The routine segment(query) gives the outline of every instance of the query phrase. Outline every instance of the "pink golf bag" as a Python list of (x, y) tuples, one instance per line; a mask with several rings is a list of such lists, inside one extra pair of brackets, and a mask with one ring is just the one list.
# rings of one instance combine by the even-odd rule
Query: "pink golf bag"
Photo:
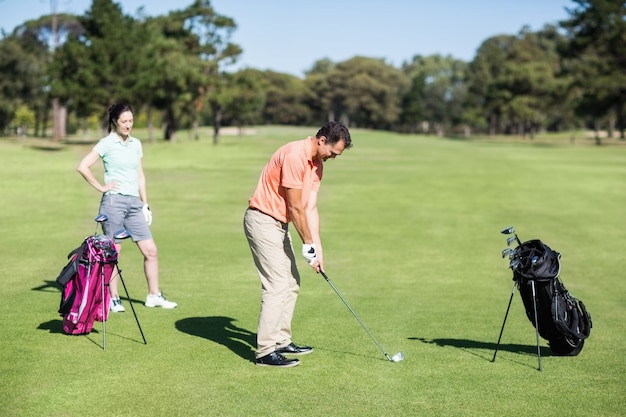
[(110, 298), (108, 287), (117, 262), (118, 255), (113, 241), (103, 235), (94, 235), (86, 238), (79, 248), (71, 252), (68, 256), (70, 260), (57, 279), (58, 283), (63, 287), (60, 306), (58, 311), (63, 318), (63, 332), (70, 335), (88, 334), (92, 329), (94, 321), (105, 322), (108, 318)]

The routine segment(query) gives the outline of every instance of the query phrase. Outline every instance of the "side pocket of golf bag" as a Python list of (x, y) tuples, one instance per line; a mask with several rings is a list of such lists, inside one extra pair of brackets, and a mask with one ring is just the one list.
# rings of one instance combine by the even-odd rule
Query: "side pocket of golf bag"
[(76, 291), (74, 287), (74, 280), (72, 279), (68, 281), (68, 282), (62, 290), (61, 294), (61, 298), (60, 305), (58, 311), (62, 317), (70, 311), (74, 302), (76, 294)]
[(555, 283), (555, 288), (551, 310), (553, 320), (558, 330), (567, 337), (578, 339), (585, 339), (589, 337), (592, 325), (591, 318), (583, 302), (577, 299), (570, 294), (558, 278)]

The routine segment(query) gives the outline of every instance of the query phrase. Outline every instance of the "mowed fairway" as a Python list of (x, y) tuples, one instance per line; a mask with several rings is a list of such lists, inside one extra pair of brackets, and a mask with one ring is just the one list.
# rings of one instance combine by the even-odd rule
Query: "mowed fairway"
[[(180, 306), (170, 311), (143, 307), (146, 290), (139, 251), (126, 241), (119, 263), (148, 343), (144, 345), (127, 301), (127, 312), (111, 316), (106, 326), (107, 350), (102, 349), (102, 324), (87, 336), (64, 336), (57, 311), (60, 295), (54, 280), (66, 261), (66, 254), (94, 231), (99, 196), (74, 169), (91, 145), (73, 145), (57, 150), (44, 150), (0, 140), (0, 259), (3, 288), (0, 306), (0, 415), (9, 417), (170, 416), (626, 416), (626, 217), (626, 147), (615, 145), (598, 147), (587, 144), (513, 140), (500, 143), (454, 140), (353, 130), (354, 147), (327, 165), (319, 199), (327, 274), (390, 355), (402, 350), (407, 358), (400, 363), (389, 363), (326, 282), (301, 260), (302, 288), (293, 325), (295, 342), (314, 345), (315, 353), (301, 358), (302, 365), (287, 370), (254, 366), (255, 337), (260, 297), (260, 286), (242, 229), (242, 216), (263, 164), (280, 144), (316, 133), (316, 129), (261, 127), (251, 136), (223, 136), (221, 145), (213, 146), (207, 136), (197, 142), (180, 133), (177, 143), (144, 143), (144, 165), (154, 220), (152, 228), (160, 253), (161, 289)], [(516, 292), (495, 364), (491, 360), (513, 284), (507, 262), (499, 255), (506, 244), (501, 228), (515, 226), (522, 240), (539, 238), (562, 254), (562, 279), (571, 294), (584, 301), (594, 320), (591, 335), (579, 357), (553, 357), (542, 339), (543, 371), (538, 372), (534, 331)], [(292, 228), (298, 253), (300, 242)]]

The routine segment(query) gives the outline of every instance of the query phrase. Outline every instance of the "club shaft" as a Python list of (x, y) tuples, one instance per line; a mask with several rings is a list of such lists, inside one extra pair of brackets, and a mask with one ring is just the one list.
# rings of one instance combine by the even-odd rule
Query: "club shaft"
[(377, 340), (365, 324), (349, 304), (337, 288), (323, 271), (319, 271), (324, 278), (329, 284), (345, 305), (369, 336), (376, 345), (384, 355), (387, 359), (391, 360), (389, 356), (385, 350), (382, 346)]

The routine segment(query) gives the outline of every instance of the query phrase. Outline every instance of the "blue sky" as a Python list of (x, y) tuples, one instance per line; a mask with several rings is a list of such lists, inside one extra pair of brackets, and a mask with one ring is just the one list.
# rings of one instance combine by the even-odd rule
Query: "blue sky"
[[(556, 23), (569, 17), (566, 8), (574, 8), (576, 3), (566, 0), (326, 0), (309, 1), (287, 0), (213, 0), (211, 3), (218, 13), (234, 18), (238, 26), (232, 40), (243, 48), (244, 52), (235, 69), (249, 67), (263, 70), (268, 69), (300, 76), (319, 59), (328, 58), (335, 62), (340, 62), (358, 55), (384, 59), (389, 64), (398, 67), (416, 55), (443, 54), (470, 62), (478, 47), (487, 38), (500, 34), (517, 34), (525, 24), (532, 30), (538, 30), (548, 23)], [(19, 23), (51, 13), (51, 3), (56, 3), (58, 13), (82, 14), (91, 6), (91, 0), (0, 0), (0, 29), (10, 33)], [(134, 15), (142, 5), (147, 15), (163, 15), (172, 10), (184, 8), (193, 0), (117, 0), (125, 14)]]

